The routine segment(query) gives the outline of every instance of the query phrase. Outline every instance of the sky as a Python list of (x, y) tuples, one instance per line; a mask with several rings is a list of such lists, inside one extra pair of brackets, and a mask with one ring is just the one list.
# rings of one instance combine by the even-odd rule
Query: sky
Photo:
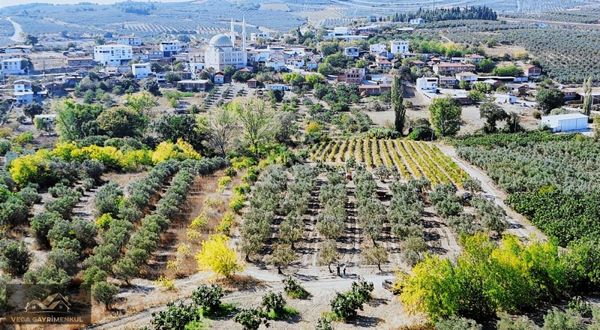
[[(14, 5), (32, 3), (42, 3), (65, 4), (72, 4), (82, 2), (89, 2), (103, 4), (109, 4), (117, 2), (121, 2), (124, 0), (88, 0), (90, 1), (84, 0), (0, 0), (0, 7), (12, 6)], [(186, 0), (151, 0), (154, 2), (175, 2), (184, 1)]]

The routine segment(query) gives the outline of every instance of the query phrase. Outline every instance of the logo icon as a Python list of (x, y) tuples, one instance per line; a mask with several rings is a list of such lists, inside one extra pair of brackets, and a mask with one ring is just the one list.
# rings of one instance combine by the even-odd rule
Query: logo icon
[(57, 293), (48, 296), (42, 301), (36, 299), (29, 301), (25, 307), (25, 311), (30, 313), (59, 312), (70, 313), (72, 305), (68, 298), (59, 293)]

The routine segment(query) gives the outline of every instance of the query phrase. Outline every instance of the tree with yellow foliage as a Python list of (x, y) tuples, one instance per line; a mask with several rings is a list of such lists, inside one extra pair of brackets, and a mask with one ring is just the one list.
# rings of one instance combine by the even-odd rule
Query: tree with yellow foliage
[(226, 236), (221, 234), (216, 234), (210, 236), (207, 240), (202, 243), (201, 251), (195, 256), (200, 270), (209, 270), (219, 275), (229, 278), (235, 273), (244, 269), (238, 258), (237, 254), (228, 244), (230, 239)]
[(156, 164), (169, 159), (176, 159), (180, 160), (191, 159), (200, 159), (201, 157), (199, 153), (195, 151), (192, 145), (182, 139), (178, 139), (176, 143), (165, 141), (160, 143), (155, 150), (152, 155), (152, 161)]

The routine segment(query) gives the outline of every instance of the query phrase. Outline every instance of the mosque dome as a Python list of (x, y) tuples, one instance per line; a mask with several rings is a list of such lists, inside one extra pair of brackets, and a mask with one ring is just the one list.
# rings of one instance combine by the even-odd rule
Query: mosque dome
[(231, 39), (229, 35), (223, 34), (217, 34), (210, 39), (209, 44), (210, 46), (217, 47), (233, 47), (233, 44)]

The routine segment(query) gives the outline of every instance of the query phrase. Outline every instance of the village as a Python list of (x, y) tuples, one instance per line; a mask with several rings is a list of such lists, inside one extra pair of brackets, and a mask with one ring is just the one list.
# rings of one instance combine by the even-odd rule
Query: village
[[(566, 120), (570, 122), (568, 130), (587, 130), (584, 121), (569, 104), (581, 105), (585, 96), (583, 85), (557, 85), (557, 90), (563, 94), (566, 113), (544, 115), (561, 115), (543, 119), (532, 111), (537, 106), (536, 97), (539, 88), (549, 82), (535, 61), (519, 59), (511, 61), (488, 57), (477, 52), (449, 56), (434, 52), (423, 53), (411, 49), (411, 34), (425, 22), (421, 19), (413, 19), (405, 26), (373, 23), (353, 26), (336, 26), (318, 33), (308, 32), (313, 39), (310, 47), (300, 44), (293, 34), (260, 32), (247, 33), (245, 21), (235, 22), (232, 18), (230, 31), (216, 35), (208, 40), (170, 39), (152, 43), (134, 35), (120, 35), (68, 44), (65, 51), (53, 51), (41, 44), (8, 46), (0, 49), (2, 87), (0, 91), (6, 107), (18, 109), (33, 103), (46, 105), (46, 110), (37, 117), (50, 122), (53, 115), (47, 110), (52, 99), (85, 93), (75, 88), (91, 71), (99, 81), (130, 81), (141, 87), (156, 84), (161, 88), (197, 93), (201, 99), (195, 103), (202, 112), (223, 102), (223, 97), (265, 93), (269, 91), (303, 95), (311, 92), (296, 81), (284, 78), (285, 73), (305, 77), (316, 74), (324, 82), (333, 86), (344, 84), (354, 86), (361, 98), (389, 96), (394, 72), (409, 73), (408, 87), (419, 101), (426, 106), (436, 97), (450, 96), (464, 106), (477, 105), (488, 99), (518, 114), (532, 127)], [(600, 95), (594, 87), (593, 98), (595, 105)], [(563, 130), (552, 124), (553, 130)], [(105, 90), (109, 95), (113, 90)], [(378, 42), (370, 43), (375, 38)]]
[[(354, 0), (326, 7), (281, 3), (231, 5), (237, 15), (219, 12), (207, 26), (181, 21), (182, 30), (165, 27), (161, 10), (203, 9), (213, 3), (147, 3), (48, 5), (85, 16), (104, 11), (149, 21), (90, 27), (54, 20), (41, 20), (34, 30), (22, 22), (44, 5), (30, 4), (0, 20), (13, 28), (0, 47), (0, 326), (9, 329), (246, 329), (273, 328), (445, 330), (518, 329), (547, 330), (596, 329), (600, 323), (600, 307), (597, 303), (600, 199), (600, 92), (595, 62), (580, 58), (573, 67), (564, 57), (546, 51), (533, 35), (597, 32), (582, 8), (574, 7), (580, 21), (563, 22), (563, 14), (550, 11), (548, 21), (521, 13), (499, 12), (485, 6), (445, 7), (381, 14), (389, 4), (381, 4), (367, 14), (327, 16), (345, 6), (360, 8), (368, 5)], [(309, 18), (290, 31), (260, 25), (260, 11), (281, 13), (277, 25), (298, 10)], [(39, 32), (50, 21), (68, 30)]]

